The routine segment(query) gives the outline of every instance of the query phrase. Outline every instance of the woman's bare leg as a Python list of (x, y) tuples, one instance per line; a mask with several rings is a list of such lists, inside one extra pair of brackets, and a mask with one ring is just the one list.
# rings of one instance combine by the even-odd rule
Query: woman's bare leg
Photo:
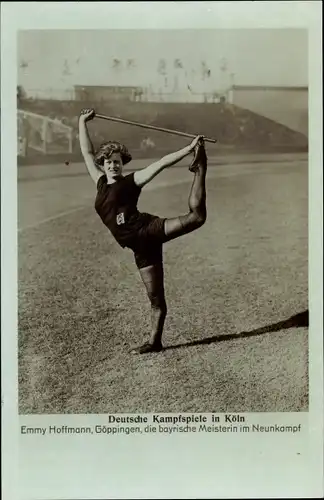
[(139, 270), (143, 283), (144, 283), (151, 306), (151, 334), (149, 342), (133, 350), (134, 353), (141, 354), (151, 352), (156, 352), (161, 351), (162, 347), (162, 341), (161, 341), (165, 320), (167, 313), (167, 308), (165, 300), (163, 262), (149, 266), (144, 268), (140, 268)]

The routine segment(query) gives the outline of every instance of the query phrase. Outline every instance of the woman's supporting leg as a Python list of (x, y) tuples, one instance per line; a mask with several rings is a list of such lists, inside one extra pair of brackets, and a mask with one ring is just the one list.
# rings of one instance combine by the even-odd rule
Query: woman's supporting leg
[(165, 220), (164, 227), (166, 242), (180, 236), (191, 232), (201, 227), (205, 223), (207, 215), (206, 204), (206, 186), (205, 186), (207, 167), (207, 161), (200, 160), (194, 174), (194, 178), (188, 201), (189, 207), (189, 213), (185, 215)]
[(163, 264), (161, 261), (160, 263), (141, 268), (139, 270), (142, 280), (146, 288), (147, 293), (151, 306), (151, 334), (149, 342), (133, 350), (134, 353), (142, 354), (144, 353), (161, 351), (162, 347), (162, 339), (161, 341), (167, 310), (164, 288), (164, 279)]

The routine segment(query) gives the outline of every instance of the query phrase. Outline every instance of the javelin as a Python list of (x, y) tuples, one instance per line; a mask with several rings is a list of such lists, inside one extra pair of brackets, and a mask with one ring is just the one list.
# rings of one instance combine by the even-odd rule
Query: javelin
[[(143, 128), (152, 130), (159, 131), (175, 135), (191, 138), (195, 138), (197, 135), (190, 134), (183, 132), (175, 130), (159, 127), (154, 126), (141, 123), (127, 120), (115, 117), (108, 116), (95, 113), (95, 117), (106, 120), (131, 125), (137, 126)], [(215, 143), (218, 141), (215, 139), (204, 137), (205, 142)]]

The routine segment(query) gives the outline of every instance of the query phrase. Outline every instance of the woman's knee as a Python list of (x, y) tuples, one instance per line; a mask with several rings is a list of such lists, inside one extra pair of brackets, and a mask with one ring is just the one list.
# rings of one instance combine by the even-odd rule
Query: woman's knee
[(169, 241), (180, 236), (187, 234), (201, 227), (205, 223), (206, 219), (206, 211), (202, 209), (199, 210), (191, 211), (185, 215), (179, 217), (175, 219), (167, 219), (165, 222), (165, 229), (166, 241)]
[(207, 218), (207, 214), (206, 211), (200, 210), (202, 211), (196, 211), (194, 214), (194, 218), (192, 222), (194, 228), (197, 229), (201, 227), (205, 224)]

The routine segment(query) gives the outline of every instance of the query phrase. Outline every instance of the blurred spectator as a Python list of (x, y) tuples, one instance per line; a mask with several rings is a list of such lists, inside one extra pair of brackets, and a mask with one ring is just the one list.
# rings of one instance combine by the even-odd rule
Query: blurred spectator
[(21, 136), (19, 136), (18, 139), (18, 156), (22, 157), (26, 157), (27, 155), (27, 139)]
[(153, 140), (149, 137), (145, 137), (142, 141), (140, 146), (141, 150), (146, 152), (151, 150), (155, 149), (155, 144)]

